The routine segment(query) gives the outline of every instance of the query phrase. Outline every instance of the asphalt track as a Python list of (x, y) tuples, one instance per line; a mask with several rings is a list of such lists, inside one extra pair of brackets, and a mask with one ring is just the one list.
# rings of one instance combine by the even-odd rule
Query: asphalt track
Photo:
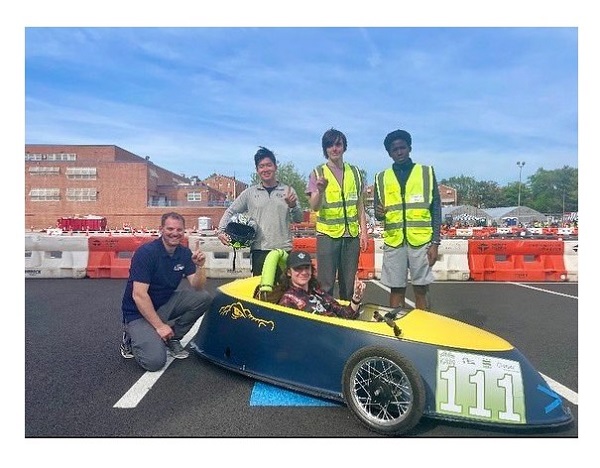
[[(146, 373), (132, 360), (123, 360), (118, 351), (120, 336), (120, 300), (126, 281), (117, 279), (25, 279), (25, 438), (203, 438), (383, 438), (359, 425), (345, 406), (329, 403), (276, 389), (220, 368), (193, 355), (189, 359), (169, 361), (159, 373)], [(539, 439), (578, 438), (578, 283), (538, 283), (438, 282), (431, 286), (431, 304), (434, 311), (490, 331), (506, 339), (519, 349), (562, 397), (574, 416), (573, 424), (559, 430), (516, 431), (423, 419), (405, 438), (534, 438)], [(370, 302), (387, 303), (387, 291), (376, 281), (367, 284), (367, 297)], [(227, 280), (208, 279), (208, 289), (212, 290)]]

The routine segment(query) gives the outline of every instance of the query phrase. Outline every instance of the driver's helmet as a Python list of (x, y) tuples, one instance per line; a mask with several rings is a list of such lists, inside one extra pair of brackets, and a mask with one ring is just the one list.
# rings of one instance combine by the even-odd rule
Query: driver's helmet
[(229, 237), (231, 246), (235, 249), (249, 248), (256, 236), (256, 222), (246, 215), (244, 214), (234, 214), (226, 226), (225, 232)]

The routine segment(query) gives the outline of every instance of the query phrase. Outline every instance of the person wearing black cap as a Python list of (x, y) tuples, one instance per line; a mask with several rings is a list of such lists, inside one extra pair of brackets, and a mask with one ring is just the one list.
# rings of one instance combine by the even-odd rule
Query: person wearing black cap
[(281, 280), (277, 287), (284, 291), (278, 302), (281, 305), (292, 308), (322, 315), (354, 319), (358, 318), (360, 314), (359, 310), (364, 293), (365, 285), (361, 280), (355, 278), (354, 291), (350, 303), (346, 305), (341, 304), (330, 294), (322, 290), (318, 281), (315, 276), (310, 254), (304, 251), (294, 250), (289, 253), (286, 264), (286, 270), (281, 276)]

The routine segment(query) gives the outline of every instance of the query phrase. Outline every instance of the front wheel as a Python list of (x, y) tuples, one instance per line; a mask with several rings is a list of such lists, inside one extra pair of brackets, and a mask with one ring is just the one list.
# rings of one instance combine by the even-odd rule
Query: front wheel
[(399, 353), (380, 347), (373, 347), (360, 350), (349, 359), (344, 369), (342, 384), (344, 397), (347, 405), (358, 420), (375, 432), (387, 435), (399, 435), (405, 433), (415, 426), (421, 418), (424, 410), (425, 400), (425, 389), (421, 376), (411, 363)]

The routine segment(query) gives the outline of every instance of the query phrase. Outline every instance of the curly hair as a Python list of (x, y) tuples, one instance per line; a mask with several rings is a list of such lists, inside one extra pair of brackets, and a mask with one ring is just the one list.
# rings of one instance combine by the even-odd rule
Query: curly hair
[(404, 140), (410, 148), (412, 145), (412, 138), (409, 132), (402, 130), (396, 130), (391, 132), (385, 137), (384, 141), (384, 145), (385, 149), (389, 152), (392, 143), (397, 140)]
[[(286, 291), (292, 287), (291, 278), (287, 274), (287, 268), (280, 276), (275, 285), (272, 292), (266, 294), (266, 299), (268, 302), (277, 303)], [(314, 265), (311, 265), (311, 277), (308, 283), (309, 290), (320, 289), (320, 284), (316, 277), (316, 273)]]

